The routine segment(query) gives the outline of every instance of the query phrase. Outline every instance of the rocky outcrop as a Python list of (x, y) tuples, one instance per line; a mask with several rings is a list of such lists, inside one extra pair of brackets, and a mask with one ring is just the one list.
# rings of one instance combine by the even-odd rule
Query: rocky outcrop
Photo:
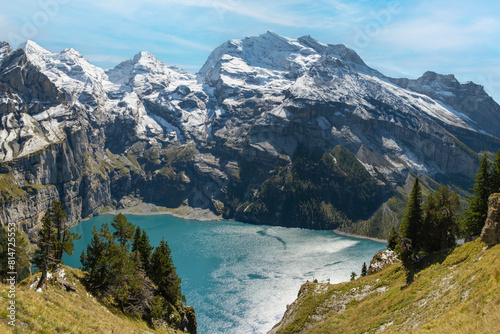
[(191, 306), (183, 306), (183, 311), (182, 320), (180, 325), (179, 328), (184, 332), (192, 334), (196, 334), (197, 332), (197, 322), (194, 308)]
[(500, 193), (495, 193), (490, 196), (488, 206), (488, 213), (487, 218), (480, 237), (482, 241), (486, 243), (490, 247), (500, 243)]
[(396, 253), (391, 250), (386, 250), (376, 253), (370, 262), (370, 264), (366, 274), (372, 274), (377, 273), (383, 270), (389, 266), (395, 263), (400, 263), (400, 261), (397, 257)]

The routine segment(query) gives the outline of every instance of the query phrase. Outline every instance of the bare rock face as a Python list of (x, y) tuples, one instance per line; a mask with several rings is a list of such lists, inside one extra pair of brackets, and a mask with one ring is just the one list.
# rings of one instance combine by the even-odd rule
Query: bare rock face
[(489, 246), (493, 246), (500, 243), (500, 193), (495, 193), (490, 196), (489, 201), (489, 206), (487, 219), (484, 227), (481, 234), (481, 240)]
[[(458, 83), (454, 77), (428, 73), (419, 80), (394, 80), (367, 66), (355, 52), (342, 45), (326, 45), (306, 36), (293, 40), (269, 32), (260, 36), (229, 41), (216, 49), (196, 76), (173, 66), (167, 66), (145, 51), (107, 71), (93, 65), (72, 48), (53, 54), (29, 40), (22, 49), (12, 50), (8, 44), (0, 42), (0, 224), (14, 222), (28, 230), (36, 229), (41, 217), (53, 200), (62, 200), (70, 221), (75, 222), (98, 213), (103, 207), (119, 204), (122, 198), (132, 197), (157, 205), (176, 207), (187, 204), (221, 213), (227, 218), (247, 218), (253, 222), (284, 224), (274, 212), (258, 201), (266, 188), (264, 182), (273, 177), (275, 181), (286, 175), (273, 175), (277, 167), (288, 175), (292, 170), (292, 159), (299, 144), (307, 148), (311, 159), (341, 146), (353, 155), (357, 172), (365, 170), (377, 185), (362, 197), (377, 198), (375, 207), (381, 207), (386, 196), (376, 197), (382, 184), (385, 194), (403, 184), (409, 174), (424, 174), (441, 183), (453, 182), (469, 187), (479, 162), (476, 152), (496, 151), (500, 145), (500, 107), (478, 85)], [(324, 184), (330, 191), (323, 192), (335, 209), (351, 215), (342, 200), (356, 193), (333, 180)], [(268, 212), (262, 221), (252, 220), (256, 212)], [(342, 170), (340, 174), (361, 175), (355, 171)], [(314, 210), (320, 212), (323, 208), (315, 204)], [(334, 159), (331, 164), (343, 163)]]
[(381, 271), (394, 263), (400, 262), (395, 252), (391, 250), (386, 250), (376, 253), (375, 255), (372, 259), (369, 266), (367, 273), (369, 274), (373, 274)]
[(395, 83), (402, 87), (430, 97), (435, 100), (439, 101), (470, 118), (485, 131), (494, 136), (500, 136), (500, 106), (484, 91), (484, 87), (471, 82), (459, 83), (453, 74), (443, 75), (432, 72), (426, 72), (419, 78), (415, 80), (401, 79), (394, 80)]

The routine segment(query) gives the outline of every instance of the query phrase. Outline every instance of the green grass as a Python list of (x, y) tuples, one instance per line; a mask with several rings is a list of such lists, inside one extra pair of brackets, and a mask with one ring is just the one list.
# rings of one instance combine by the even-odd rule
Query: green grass
[(145, 321), (126, 316), (118, 310), (107, 307), (89, 293), (81, 282), (84, 273), (80, 270), (63, 266), (66, 273), (66, 280), (76, 288), (76, 292), (68, 292), (61, 286), (55, 282), (49, 282), (48, 288), (41, 293), (37, 293), (29, 287), (35, 276), (30, 277), (17, 285), (16, 292), (16, 328), (8, 325), (7, 308), (9, 302), (7, 285), (0, 283), (0, 333), (109, 333), (181, 333), (165, 327), (157, 330), (150, 328)]
[(26, 191), (22, 189), (21, 185), (16, 184), (14, 177), (12, 173), (6, 174), (0, 174), (0, 193), (2, 197), (3, 197), (5, 201), (9, 201), (15, 198), (27, 195)]
[(500, 244), (488, 250), (479, 239), (449, 251), (438, 253), (422, 261), (412, 283), (406, 284), (407, 273), (400, 264), (394, 264), (379, 273), (360, 278), (354, 281), (335, 285), (306, 283), (302, 288), (302, 293), (286, 314), (286, 323), (280, 327), (276, 327), (277, 333), (429, 333), (497, 333), (500, 319)]

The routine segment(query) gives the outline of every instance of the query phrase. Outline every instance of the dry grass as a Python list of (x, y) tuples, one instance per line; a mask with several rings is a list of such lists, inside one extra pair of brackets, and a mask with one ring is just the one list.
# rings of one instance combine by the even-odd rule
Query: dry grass
[[(450, 255), (445, 252), (436, 255), (421, 264), (421, 270), (415, 274), (413, 282), (406, 284), (406, 273), (400, 264), (393, 265), (380, 273), (360, 278), (355, 281), (334, 285), (310, 283), (304, 287), (304, 292), (292, 306), (285, 319), (287, 325), (275, 328), (277, 333), (448, 333), (497, 333), (500, 317), (500, 245), (487, 250), (483, 243), (478, 240), (456, 248)], [(318, 289), (325, 290), (320, 293), (315, 293)]]
[(67, 292), (62, 286), (55, 282), (49, 283), (47, 289), (40, 293), (35, 292), (30, 286), (36, 276), (33, 276), (17, 285), (16, 294), (16, 328), (8, 325), (7, 307), (10, 300), (8, 296), (8, 286), (0, 283), (0, 333), (7, 333), (121, 333), (175, 333), (172, 329), (162, 328), (156, 331), (148, 327), (147, 323), (141, 320), (128, 317), (116, 310), (108, 309), (89, 293), (81, 283), (83, 272), (79, 270), (64, 267), (67, 281), (76, 288), (76, 292)]

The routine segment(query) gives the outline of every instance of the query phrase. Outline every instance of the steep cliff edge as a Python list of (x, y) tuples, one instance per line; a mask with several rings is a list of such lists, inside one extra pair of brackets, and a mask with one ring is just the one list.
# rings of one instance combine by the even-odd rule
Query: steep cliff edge
[(400, 333), (404, 332), (421, 333), (497, 333), (500, 317), (500, 244), (488, 249), (479, 239), (458, 247), (448, 253), (437, 254), (420, 264), (421, 268), (411, 284), (407, 285), (405, 271), (400, 263), (393, 264), (380, 272), (359, 278), (353, 281), (339, 284), (308, 283), (302, 286), (296, 301), (289, 306), (282, 320), (268, 333)]

